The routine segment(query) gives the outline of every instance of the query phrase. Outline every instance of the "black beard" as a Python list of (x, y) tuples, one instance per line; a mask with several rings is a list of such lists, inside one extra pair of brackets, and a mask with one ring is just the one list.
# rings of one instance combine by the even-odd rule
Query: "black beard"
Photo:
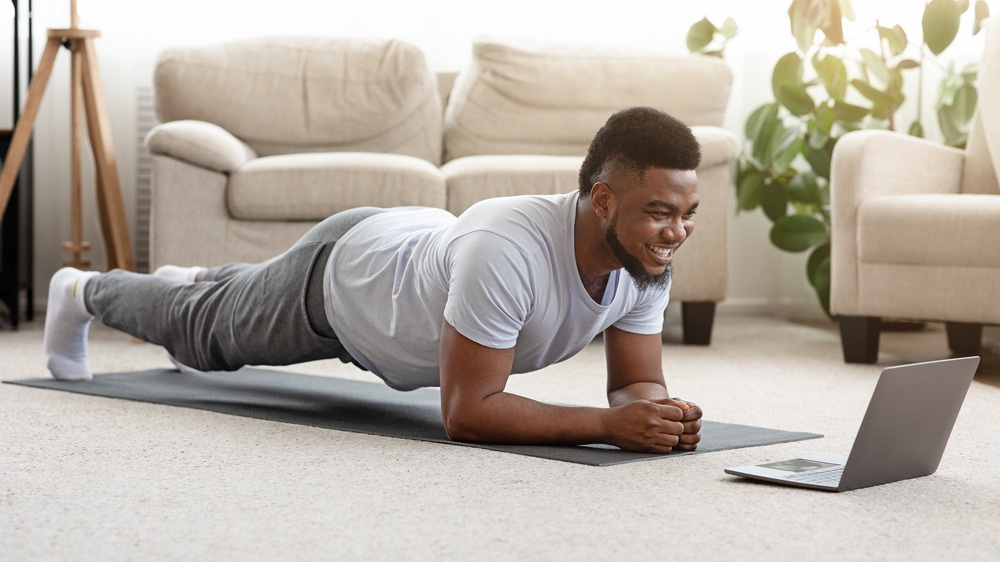
[(671, 280), (672, 264), (667, 264), (663, 273), (656, 275), (648, 273), (639, 259), (628, 252), (618, 239), (616, 230), (617, 214), (611, 221), (605, 237), (614, 255), (633, 279), (638, 289), (644, 291), (650, 288), (660, 288), (668, 286)]

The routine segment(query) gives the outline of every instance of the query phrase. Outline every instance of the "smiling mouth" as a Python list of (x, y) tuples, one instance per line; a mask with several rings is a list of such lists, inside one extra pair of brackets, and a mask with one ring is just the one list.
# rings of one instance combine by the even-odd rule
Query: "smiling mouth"
[(665, 248), (652, 246), (647, 244), (646, 246), (652, 253), (663, 261), (668, 262), (672, 260), (672, 256), (675, 248)]

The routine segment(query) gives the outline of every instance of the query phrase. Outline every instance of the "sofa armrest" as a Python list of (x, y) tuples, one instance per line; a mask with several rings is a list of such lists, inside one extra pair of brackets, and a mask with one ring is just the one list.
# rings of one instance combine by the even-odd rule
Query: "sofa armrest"
[(161, 124), (153, 128), (146, 136), (145, 143), (151, 154), (168, 156), (219, 172), (226, 173), (236, 170), (248, 161), (258, 157), (253, 149), (224, 129), (212, 123), (194, 120), (180, 120)]
[(691, 126), (692, 132), (701, 146), (702, 158), (699, 168), (706, 169), (720, 165), (727, 165), (739, 155), (741, 142), (737, 135), (723, 128), (714, 126)]
[(856, 131), (844, 135), (838, 142), (833, 152), (830, 183), (831, 203), (832, 276), (831, 281), (831, 312), (853, 315), (859, 312), (858, 261), (858, 209), (865, 199), (876, 196), (937, 193), (956, 194), (960, 192), (965, 156), (963, 151), (904, 134), (886, 131)]

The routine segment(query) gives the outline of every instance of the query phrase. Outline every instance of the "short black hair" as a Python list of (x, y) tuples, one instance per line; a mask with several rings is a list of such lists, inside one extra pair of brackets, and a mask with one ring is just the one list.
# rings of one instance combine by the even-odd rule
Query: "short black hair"
[(580, 170), (579, 187), (581, 195), (588, 196), (594, 183), (601, 181), (600, 176), (610, 165), (641, 173), (650, 168), (693, 170), (697, 168), (701, 159), (701, 149), (690, 128), (677, 119), (659, 110), (649, 107), (631, 107), (613, 114), (595, 135)]

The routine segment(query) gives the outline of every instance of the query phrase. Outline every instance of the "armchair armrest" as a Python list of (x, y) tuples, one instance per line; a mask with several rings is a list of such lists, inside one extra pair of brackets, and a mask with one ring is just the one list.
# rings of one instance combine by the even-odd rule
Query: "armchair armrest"
[(963, 151), (900, 133), (868, 130), (848, 133), (839, 140), (833, 152), (830, 181), (832, 246), (831, 312), (842, 314), (857, 314), (859, 298), (858, 277), (858, 209), (865, 199), (876, 196), (938, 193), (955, 194), (960, 192), (965, 156)]
[(257, 157), (255, 151), (248, 145), (217, 125), (203, 121), (191, 120), (180, 120), (161, 124), (152, 129), (145, 138), (145, 143), (151, 154), (168, 156), (219, 172), (226, 173), (236, 170), (248, 161)]

